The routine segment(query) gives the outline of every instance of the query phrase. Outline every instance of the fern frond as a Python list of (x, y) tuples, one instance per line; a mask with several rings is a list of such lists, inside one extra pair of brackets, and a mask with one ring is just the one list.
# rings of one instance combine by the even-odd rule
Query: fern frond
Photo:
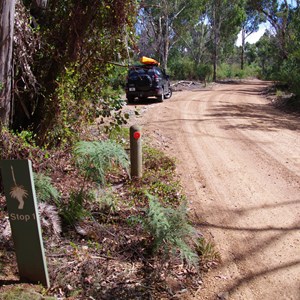
[(119, 166), (125, 169), (128, 174), (129, 170), (129, 161), (128, 156), (124, 149), (119, 145), (113, 141), (107, 140), (109, 141), (96, 141), (92, 142), (82, 141), (76, 144), (74, 151), (75, 156), (78, 167), (84, 172), (87, 177), (92, 180), (101, 184), (105, 184), (105, 177), (106, 173), (114, 164)]
[(64, 222), (69, 225), (73, 225), (84, 218), (85, 217), (89, 215), (89, 213), (84, 207), (84, 201), (90, 197), (90, 195), (86, 192), (81, 189), (79, 190), (75, 190), (71, 191), (69, 199), (67, 205), (61, 205), (60, 210), (60, 214)]
[(38, 201), (46, 202), (52, 199), (56, 202), (57, 202), (60, 196), (59, 193), (56, 188), (52, 185), (51, 180), (51, 178), (41, 173), (34, 173), (34, 182), (36, 193), (36, 194)]

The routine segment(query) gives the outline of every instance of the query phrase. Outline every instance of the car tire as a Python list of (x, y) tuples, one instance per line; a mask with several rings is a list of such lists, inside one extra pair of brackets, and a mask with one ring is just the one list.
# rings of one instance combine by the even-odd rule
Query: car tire
[(163, 102), (164, 98), (164, 95), (163, 94), (158, 96), (157, 97), (158, 102)]
[(171, 98), (172, 94), (172, 90), (170, 89), (169, 88), (169, 92), (164, 95), (164, 98), (167, 99)]

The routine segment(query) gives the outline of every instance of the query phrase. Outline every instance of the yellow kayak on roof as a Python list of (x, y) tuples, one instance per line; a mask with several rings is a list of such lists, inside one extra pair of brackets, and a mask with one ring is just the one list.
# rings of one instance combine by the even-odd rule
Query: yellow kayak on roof
[(159, 65), (159, 62), (154, 59), (143, 56), (140, 58), (140, 62), (143, 64), (155, 65)]

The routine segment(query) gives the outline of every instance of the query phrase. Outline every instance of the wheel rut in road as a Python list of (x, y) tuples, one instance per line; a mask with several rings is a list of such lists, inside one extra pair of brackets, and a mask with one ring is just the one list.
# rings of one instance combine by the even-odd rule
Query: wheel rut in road
[(158, 145), (178, 160), (178, 171), (190, 202), (191, 214), (197, 228), (213, 239), (222, 257), (222, 262), (219, 267), (213, 270), (206, 276), (203, 289), (199, 290), (194, 299), (216, 299), (216, 295), (224, 293), (231, 299), (300, 299), (300, 127), (299, 116), (284, 113), (275, 109), (264, 96), (263, 92), (269, 83), (255, 80), (233, 84), (224, 84), (216, 85), (209, 89), (175, 92), (170, 100), (149, 107), (139, 121), (146, 135), (151, 135)]

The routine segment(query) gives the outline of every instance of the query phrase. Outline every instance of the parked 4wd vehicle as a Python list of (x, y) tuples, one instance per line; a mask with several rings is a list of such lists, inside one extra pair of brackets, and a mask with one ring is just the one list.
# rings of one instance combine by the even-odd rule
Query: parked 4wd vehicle
[(169, 76), (160, 68), (156, 65), (148, 65), (147, 64), (143, 65), (131, 66), (128, 72), (128, 76), (126, 86), (126, 96), (129, 103), (133, 103), (136, 98), (141, 99), (152, 97), (156, 97), (160, 102), (171, 97), (172, 93), (170, 86)]

